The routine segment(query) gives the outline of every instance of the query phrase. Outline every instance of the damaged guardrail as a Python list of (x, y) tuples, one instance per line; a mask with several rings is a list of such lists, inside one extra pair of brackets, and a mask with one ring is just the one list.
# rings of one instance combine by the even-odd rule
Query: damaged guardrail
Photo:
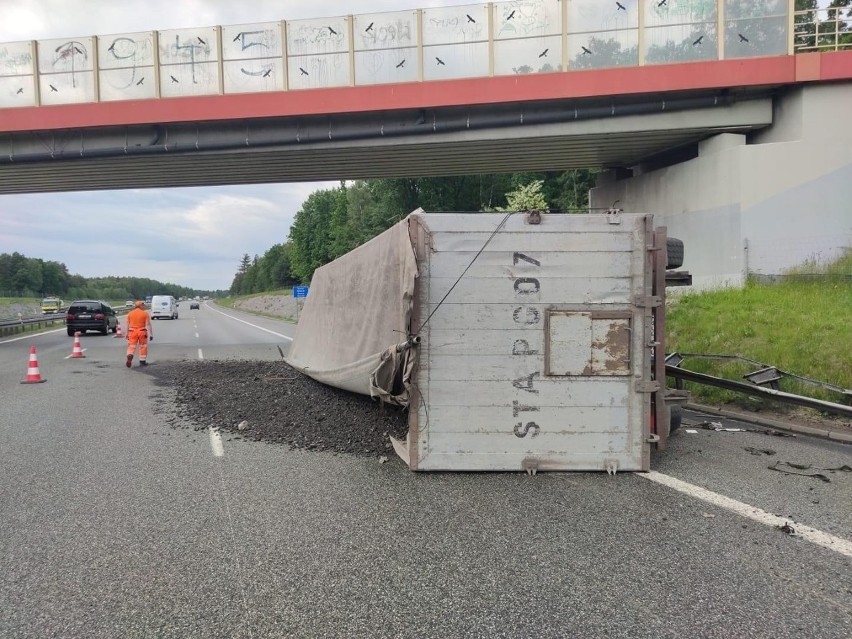
[[(813, 379), (785, 372), (775, 367), (739, 356), (672, 353), (666, 357), (666, 375), (675, 379), (677, 388), (683, 388), (683, 380), (717, 387), (758, 397), (771, 399), (785, 403), (802, 406), (845, 417), (852, 418), (852, 406), (781, 391), (778, 387), (778, 383), (784, 376), (793, 379), (841, 394), (847, 401), (852, 400), (852, 390), (846, 389)], [(760, 368), (744, 376), (749, 383), (723, 378), (682, 368), (682, 364), (686, 358), (697, 358), (744, 361)]]

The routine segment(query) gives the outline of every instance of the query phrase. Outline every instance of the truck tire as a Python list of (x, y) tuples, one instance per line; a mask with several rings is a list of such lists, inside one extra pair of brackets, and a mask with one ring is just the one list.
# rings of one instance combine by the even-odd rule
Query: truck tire
[(683, 241), (676, 238), (669, 237), (671, 238), (667, 238), (667, 269), (676, 269), (682, 266), (684, 258), (684, 248)]
[(681, 427), (682, 421), (682, 417), (683, 411), (681, 406), (677, 405), (670, 405), (670, 425), (669, 434), (671, 434)]

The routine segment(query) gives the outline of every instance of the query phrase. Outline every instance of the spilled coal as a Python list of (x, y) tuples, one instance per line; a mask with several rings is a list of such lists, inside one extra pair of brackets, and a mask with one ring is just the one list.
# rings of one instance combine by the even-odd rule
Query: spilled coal
[(407, 412), (395, 406), (382, 405), (376, 400), (321, 384), (297, 371), (282, 361), (207, 360), (160, 363), (147, 369), (163, 390), (158, 404), (162, 413), (174, 428), (206, 429), (212, 427), (234, 439), (240, 438), (286, 445), (292, 448), (350, 454), (361, 456), (379, 456), (393, 454), (389, 436), (404, 439), (407, 431)]

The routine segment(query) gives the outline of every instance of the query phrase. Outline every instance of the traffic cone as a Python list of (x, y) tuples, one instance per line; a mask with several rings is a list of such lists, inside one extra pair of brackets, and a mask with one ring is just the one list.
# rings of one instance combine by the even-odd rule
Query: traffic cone
[(121, 329), (121, 325), (119, 321), (116, 327), (116, 332), (115, 330), (114, 338), (121, 338), (123, 337)]
[(84, 358), (85, 356), (82, 350), (80, 340), (80, 332), (75, 332), (75, 339), (73, 349), (70, 358)]
[(26, 378), (20, 383), (24, 384), (43, 383), (47, 379), (43, 379), (40, 374), (37, 360), (36, 347), (32, 345), (30, 351), (28, 369)]

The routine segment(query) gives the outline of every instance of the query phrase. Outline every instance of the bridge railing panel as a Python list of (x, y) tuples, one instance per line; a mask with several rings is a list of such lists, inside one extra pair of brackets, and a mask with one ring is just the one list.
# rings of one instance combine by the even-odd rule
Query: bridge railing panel
[(355, 85), (367, 85), (404, 82), (416, 82), (419, 78), (419, 24), (417, 11), (400, 11), (391, 13), (369, 14), (353, 15)]
[(44, 105), (53, 105), (92, 102), (96, 100), (94, 69), (94, 37), (70, 39), (55, 39), (38, 41), (37, 50), (40, 102)]
[(0, 108), (34, 106), (38, 103), (36, 88), (35, 57), (34, 53), (35, 42), (31, 41), (0, 44)]
[(645, 3), (643, 45), (642, 51), (645, 64), (668, 64), (684, 62), (715, 60), (719, 58), (718, 27), (718, 15), (716, 2), (662, 3), (657, 0)]
[(150, 99), (158, 97), (156, 71), (157, 55), (155, 34), (150, 31), (98, 37), (97, 42), (98, 77), (99, 97), (100, 101), (109, 101), (135, 99)]
[(563, 4), (558, 0), (542, 0), (538, 2), (517, 0), (506, 2), (496, 2), (493, 6), (492, 22), (494, 34), (493, 39), (494, 75), (509, 75), (561, 71), (563, 67), (562, 57), (563, 47)]
[(490, 75), (489, 33), (489, 4), (478, 4), (438, 8), (422, 9), (423, 73), (423, 80), (427, 81), (474, 77), (486, 77)]
[(620, 0), (619, 2), (603, 3), (596, 0), (575, 0), (568, 4), (567, 33), (568, 69), (572, 70), (635, 66), (639, 64), (639, 0)]
[(350, 17), (335, 17), (331, 18), (287, 21), (286, 25), (288, 74), (288, 85), (290, 89), (310, 89), (349, 86), (352, 82), (352, 71), (350, 65)]
[(230, 94), (273, 91), (280, 91), (286, 89), (283, 54), (282, 22), (281, 21), (238, 25), (221, 26), (221, 39), (223, 66), (224, 92)]
[(724, 7), (725, 30), (724, 50), (726, 58), (743, 58), (760, 56), (783, 55), (788, 51), (788, 0), (766, 0), (762, 2), (751, 0), (725, 0)]
[(214, 27), (205, 28), (175, 29), (159, 32), (159, 85), (161, 98), (212, 95), (220, 93), (221, 78), (219, 61), (218, 28)]

